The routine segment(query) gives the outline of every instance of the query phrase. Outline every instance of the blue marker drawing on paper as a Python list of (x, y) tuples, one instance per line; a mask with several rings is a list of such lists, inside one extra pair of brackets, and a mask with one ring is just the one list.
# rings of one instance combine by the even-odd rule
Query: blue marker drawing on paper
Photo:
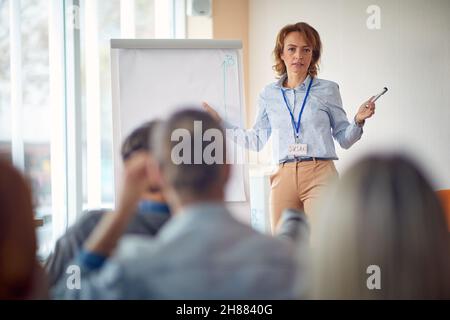
[(235, 65), (235, 62), (232, 56), (228, 54), (226, 55), (225, 56), (223, 63), (222, 61), (223, 77), (223, 83), (224, 89), (223, 87), (224, 95), (223, 100), (225, 114), (225, 118), (226, 120), (228, 119), (227, 114), (226, 92), (227, 88), (227, 68), (232, 67)]

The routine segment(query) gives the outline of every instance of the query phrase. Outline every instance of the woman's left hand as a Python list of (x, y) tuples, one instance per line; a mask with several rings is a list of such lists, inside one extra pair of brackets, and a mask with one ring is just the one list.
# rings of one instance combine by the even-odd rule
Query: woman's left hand
[(358, 123), (363, 123), (365, 119), (370, 118), (375, 112), (375, 103), (371, 101), (373, 98), (372, 96), (370, 99), (361, 105), (355, 117), (355, 121)]

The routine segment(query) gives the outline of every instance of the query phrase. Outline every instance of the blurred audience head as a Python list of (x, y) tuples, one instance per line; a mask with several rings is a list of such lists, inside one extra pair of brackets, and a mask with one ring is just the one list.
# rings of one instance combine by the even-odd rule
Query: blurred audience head
[[(125, 139), (122, 144), (121, 150), (121, 154), (123, 162), (128, 161), (132, 156), (138, 152), (143, 151), (148, 152), (151, 156), (154, 150), (153, 141), (153, 136), (157, 127), (161, 122), (158, 120), (153, 120), (144, 123), (132, 131)], [(161, 191), (160, 182), (158, 178), (153, 175), (149, 175), (149, 186), (147, 191), (143, 196), (145, 199), (147, 195), (150, 198), (155, 195), (161, 195)]]
[(402, 156), (396, 155), (367, 157), (349, 169), (323, 197), (317, 225), (312, 232), (313, 256), (312, 272), (313, 276), (312, 297), (322, 299), (418, 299), (450, 298), (450, 253), (449, 236), (443, 211), (434, 191), (425, 177), (414, 163)]
[(34, 277), (36, 265), (36, 241), (34, 220), (31, 189), (28, 184), (19, 172), (8, 163), (0, 161), (0, 300), (5, 299), (24, 299), (29, 298), (33, 288)]
[(202, 201), (219, 201), (224, 199), (224, 189), (229, 176), (229, 168), (226, 162), (226, 150), (225, 134), (219, 123), (206, 112), (194, 109), (187, 109), (175, 113), (161, 126), (157, 136), (156, 147), (156, 155), (161, 173), (166, 195), (174, 195), (176, 202), (183, 203)]
[(161, 121), (156, 120), (152, 120), (154, 121), (149, 121), (142, 124), (138, 127), (133, 130), (125, 139), (122, 144), (121, 151), (122, 160), (125, 162), (130, 158), (132, 154), (138, 151), (142, 151), (153, 152), (153, 146), (151, 137), (156, 127)]

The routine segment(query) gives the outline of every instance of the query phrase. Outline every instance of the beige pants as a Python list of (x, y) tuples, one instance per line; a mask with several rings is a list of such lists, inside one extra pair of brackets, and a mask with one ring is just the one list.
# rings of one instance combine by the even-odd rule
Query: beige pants
[(311, 214), (316, 200), (325, 186), (329, 185), (333, 178), (337, 178), (338, 174), (336, 169), (332, 160), (313, 160), (315, 161), (295, 162), (280, 164), (276, 172), (270, 177), (271, 191), (271, 223), (272, 233), (274, 233), (277, 224), (283, 210), (289, 208), (303, 210), (307, 215)]

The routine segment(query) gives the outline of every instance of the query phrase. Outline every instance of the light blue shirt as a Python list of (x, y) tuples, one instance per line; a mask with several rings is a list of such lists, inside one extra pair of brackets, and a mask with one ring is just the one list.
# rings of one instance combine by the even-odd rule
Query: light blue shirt
[(156, 237), (125, 236), (114, 255), (101, 264), (96, 258), (89, 263), (84, 259), (72, 262), (81, 268), (81, 289), (75, 289), (67, 286), (71, 281), (71, 275), (67, 273), (53, 290), (53, 297), (59, 299), (296, 299), (300, 292), (296, 286), (302, 274), (294, 257), (294, 248), (291, 244), (259, 233), (234, 219), (225, 207), (219, 203), (205, 203), (192, 205), (176, 215), (162, 228)]
[[(307, 153), (304, 157), (313, 157), (333, 159), (337, 159), (333, 138), (338, 141), (342, 148), (347, 149), (360, 139), (363, 131), (354, 121), (349, 122), (343, 107), (338, 85), (334, 82), (317, 78), (314, 79), (302, 116), (300, 124), (299, 143), (307, 144)], [(246, 130), (238, 127), (226, 121), (222, 122), (226, 129), (233, 129), (233, 140), (240, 145), (252, 150), (259, 151), (264, 147), (270, 136), (274, 136), (274, 148), (278, 147), (274, 152), (274, 162), (279, 163), (294, 158), (288, 154), (288, 147), (296, 143), (295, 136), (295, 130), (292, 125), (291, 118), (280, 90), (284, 91), (295, 120), (297, 122), (311, 77), (308, 75), (304, 82), (293, 89), (286, 88), (282, 85), (287, 75), (283, 75), (278, 81), (266, 86), (260, 94), (258, 100), (258, 111), (253, 128)]]

